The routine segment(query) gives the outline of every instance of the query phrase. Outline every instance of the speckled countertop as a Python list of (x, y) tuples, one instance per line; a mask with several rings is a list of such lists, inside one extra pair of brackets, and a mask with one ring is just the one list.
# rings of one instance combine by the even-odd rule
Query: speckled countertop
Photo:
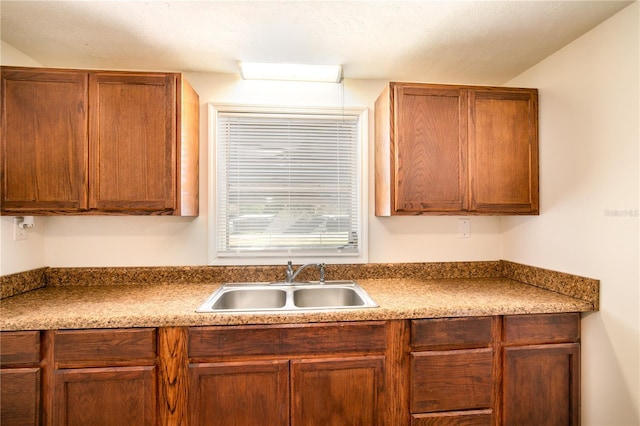
[(317, 311), (315, 312), (230, 314), (196, 313), (195, 309), (222, 283), (167, 283), (126, 285), (108, 284), (47, 286), (3, 299), (0, 305), (0, 330), (33, 330), (87, 328), (148, 327), (250, 324), (302, 323), (309, 322), (374, 320), (564, 312), (584, 312), (597, 309), (597, 301), (574, 297), (524, 283), (505, 277), (463, 277), (459, 278), (402, 278), (360, 279), (356, 280), (380, 306), (376, 308)]

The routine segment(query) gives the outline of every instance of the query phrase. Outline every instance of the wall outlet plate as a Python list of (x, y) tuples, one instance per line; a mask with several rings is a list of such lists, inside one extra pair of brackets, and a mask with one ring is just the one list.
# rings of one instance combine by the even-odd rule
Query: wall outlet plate
[(13, 234), (13, 240), (15, 241), (26, 240), (28, 239), (28, 232), (26, 228), (22, 228), (18, 225), (19, 223), (22, 218), (14, 217)]
[(470, 238), (471, 236), (471, 230), (470, 226), (471, 220), (467, 218), (462, 218), (458, 220), (458, 238)]

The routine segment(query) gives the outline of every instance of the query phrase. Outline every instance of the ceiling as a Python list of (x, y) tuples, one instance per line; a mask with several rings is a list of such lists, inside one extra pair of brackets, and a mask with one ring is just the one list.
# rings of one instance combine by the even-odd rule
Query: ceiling
[(471, 84), (503, 84), (577, 38), (631, 3), (627, 1), (550, 1), (546, 0), (524, 1), (372, 1), (17, 1), (1, 0), (1, 39), (47, 67), (159, 70), (238, 73), (237, 61), (287, 62), (343, 65), (345, 78), (443, 82), (465, 82)]

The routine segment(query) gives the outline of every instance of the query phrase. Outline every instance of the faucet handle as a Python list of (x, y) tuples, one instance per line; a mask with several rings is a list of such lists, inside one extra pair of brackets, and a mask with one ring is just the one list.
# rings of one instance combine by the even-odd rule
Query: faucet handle
[(290, 283), (292, 279), (294, 273), (292, 263), (293, 262), (289, 260), (287, 265), (287, 269), (285, 273), (286, 279), (285, 277), (285, 282)]

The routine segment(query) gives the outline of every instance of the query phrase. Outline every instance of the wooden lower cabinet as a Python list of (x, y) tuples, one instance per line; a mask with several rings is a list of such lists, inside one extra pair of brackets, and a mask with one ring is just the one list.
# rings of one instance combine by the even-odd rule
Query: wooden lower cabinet
[(132, 366), (126, 367), (73, 369), (57, 370), (54, 375), (53, 423), (61, 425), (94, 425), (109, 426), (132, 425), (151, 426), (156, 424), (156, 381), (155, 366)]
[(0, 332), (0, 423), (4, 426), (10, 426), (39, 425), (41, 421), (41, 412), (42, 408), (41, 397), (42, 373), (40, 366), (40, 331), (26, 331), (24, 332)]
[(579, 314), (551, 314), (549, 315), (529, 315), (505, 317), (504, 328), (503, 385), (502, 424), (515, 426), (580, 425), (580, 373)]
[(357, 323), (220, 327), (202, 327), (189, 329), (189, 425), (262, 425), (266, 426), (341, 425), (393, 425), (385, 417), (385, 410), (386, 322), (363, 322)]
[(156, 329), (140, 329), (92, 330), (79, 330), (46, 332), (47, 345), (51, 348), (48, 361), (52, 368), (49, 381), (52, 391), (49, 397), (51, 411), (48, 424), (59, 425), (77, 425), (108, 426), (131, 425), (149, 426), (157, 424), (157, 378), (156, 355)]
[(291, 424), (295, 426), (334, 425), (374, 425), (383, 424), (381, 404), (384, 390), (384, 364), (385, 360), (383, 356), (351, 357), (324, 359), (300, 360), (292, 361), (291, 372), (291, 385), (292, 401)]
[(285, 360), (277, 361), (248, 361), (192, 364), (189, 368), (189, 425), (195, 425), (285, 425), (289, 424), (289, 362)]
[(496, 366), (495, 362), (494, 333), (499, 324), (499, 320), (491, 317), (471, 318), (450, 318), (412, 321), (411, 327), (410, 400), (411, 426), (436, 425), (491, 425), (495, 416)]
[(58, 331), (0, 332), (0, 379), (2, 425), (293, 425), (473, 426), (580, 425), (580, 334), (578, 313), (300, 324)]
[(1, 385), (0, 402), (1, 409), (0, 418), (2, 425), (35, 425), (40, 424), (40, 391), (41, 381), (39, 368), (4, 368), (0, 370), (0, 381)]

